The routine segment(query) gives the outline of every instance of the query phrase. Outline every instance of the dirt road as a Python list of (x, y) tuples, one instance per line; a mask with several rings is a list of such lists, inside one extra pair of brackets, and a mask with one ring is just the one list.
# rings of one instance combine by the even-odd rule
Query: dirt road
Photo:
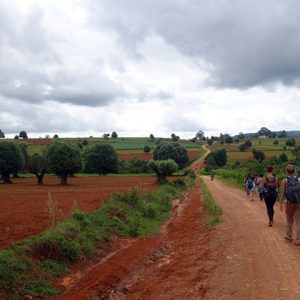
[(215, 243), (222, 243), (224, 248), (224, 259), (216, 269), (211, 278), (209, 289), (205, 297), (207, 299), (300, 299), (300, 248), (283, 239), (285, 230), (284, 214), (280, 212), (278, 202), (275, 207), (275, 217), (273, 227), (267, 227), (267, 216), (265, 206), (258, 198), (253, 202), (249, 200), (243, 191), (226, 186), (220, 181), (211, 181), (207, 178), (204, 179), (215, 200), (223, 209), (223, 213), (224, 223), (219, 226)]
[(212, 228), (206, 226), (207, 214), (202, 210), (201, 197), (201, 191), (198, 186), (182, 200), (178, 207), (174, 211), (175, 215), (173, 219), (165, 225), (159, 237), (140, 238), (126, 244), (113, 255), (103, 262), (99, 263), (66, 290), (59, 300), (75, 299), (151, 299), (267, 299), (300, 299), (300, 248), (283, 239), (285, 226), (283, 213), (279, 212), (277, 204), (275, 208), (274, 226), (270, 228), (267, 224), (267, 216), (264, 203), (256, 198), (254, 202), (250, 201), (241, 190), (227, 186), (217, 180), (212, 181), (207, 177), (203, 177), (215, 200), (223, 210), (223, 222)]

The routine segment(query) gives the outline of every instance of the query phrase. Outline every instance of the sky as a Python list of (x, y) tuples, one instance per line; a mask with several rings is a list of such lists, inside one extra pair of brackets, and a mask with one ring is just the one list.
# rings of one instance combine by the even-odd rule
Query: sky
[(153, 136), (168, 137), (173, 133), (183, 138), (192, 138), (200, 129), (208, 136), (224, 133), (233, 134), (255, 132), (264, 126), (273, 131), (286, 130), (299, 130), (300, 92), (300, 2), (295, 0), (124, 0), (0, 0), (0, 129), (10, 138), (24, 129), (30, 138), (58, 134), (62, 136), (98, 136), (115, 131), (121, 136)]

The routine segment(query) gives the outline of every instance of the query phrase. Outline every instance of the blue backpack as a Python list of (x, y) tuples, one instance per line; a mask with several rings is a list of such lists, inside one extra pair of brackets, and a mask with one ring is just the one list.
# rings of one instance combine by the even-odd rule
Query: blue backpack
[(246, 182), (247, 189), (252, 189), (254, 185), (254, 184), (251, 178), (248, 178)]

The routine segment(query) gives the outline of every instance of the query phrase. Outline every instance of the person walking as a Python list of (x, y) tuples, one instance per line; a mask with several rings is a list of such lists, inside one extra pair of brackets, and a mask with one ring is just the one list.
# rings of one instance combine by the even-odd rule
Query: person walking
[(261, 182), (263, 178), (263, 175), (259, 175), (257, 178), (257, 184), (256, 182), (257, 188), (257, 192), (259, 197), (262, 202), (263, 200), (264, 189), (265, 188), (261, 187)]
[(250, 172), (245, 178), (244, 181), (244, 185), (246, 192), (247, 196), (251, 196), (251, 201), (254, 201), (255, 187), (254, 178)]
[(299, 177), (295, 175), (295, 165), (289, 164), (286, 168), (287, 177), (282, 180), (282, 195), (280, 201), (280, 210), (283, 211), (283, 202), (285, 201), (286, 226), (286, 234), (285, 238), (288, 242), (293, 240), (293, 226), (295, 222), (296, 228), (296, 238), (294, 244), (300, 247), (300, 186)]
[(267, 168), (267, 176), (263, 177), (260, 184), (260, 188), (264, 190), (263, 195), (267, 210), (267, 212), (269, 220), (268, 226), (271, 227), (273, 226), (274, 210), (274, 205), (278, 196), (277, 191), (279, 184), (277, 177), (273, 174), (273, 168), (270, 164)]

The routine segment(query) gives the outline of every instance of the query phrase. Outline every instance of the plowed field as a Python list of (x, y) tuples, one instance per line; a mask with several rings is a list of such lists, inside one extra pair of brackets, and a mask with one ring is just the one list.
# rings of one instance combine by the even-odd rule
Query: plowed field
[(100, 206), (104, 201), (108, 200), (113, 193), (124, 191), (130, 191), (135, 186), (140, 187), (144, 193), (155, 189), (159, 186), (155, 185), (156, 176), (120, 176), (108, 177), (103, 176), (99, 177), (80, 177), (69, 178), (69, 186), (58, 186), (58, 178), (45, 178), (45, 186), (37, 186), (35, 178), (24, 178), (14, 179), (11, 185), (0, 184), (0, 249), (8, 246), (17, 241), (44, 231), (49, 225), (51, 221), (48, 208), (49, 194), (57, 204), (58, 212), (58, 219), (61, 220), (68, 218), (72, 210), (77, 208), (84, 211), (91, 211)]

